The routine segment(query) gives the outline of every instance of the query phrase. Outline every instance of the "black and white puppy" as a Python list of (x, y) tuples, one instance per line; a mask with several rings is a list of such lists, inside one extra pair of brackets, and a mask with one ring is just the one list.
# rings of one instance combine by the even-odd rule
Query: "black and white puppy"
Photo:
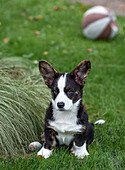
[(82, 102), (83, 89), (85, 82), (85, 80), (88, 75), (90, 71), (91, 65), (89, 60), (84, 60), (79, 64), (75, 67), (71, 73), (60, 73), (55, 70), (47, 61), (43, 60), (42, 59), (39, 63), (39, 68), (40, 72), (43, 77), (46, 84), (51, 90), (52, 96), (50, 105), (46, 112), (44, 128), (44, 134), (45, 140), (44, 144), (42, 148), (38, 153), (38, 157), (44, 156), (42, 157), (47, 158), (52, 154), (54, 147), (64, 145), (70, 146), (68, 147), (71, 148), (73, 154), (79, 158), (82, 159), (89, 154), (86, 148), (86, 144), (90, 144), (93, 140), (94, 136), (94, 124), (102, 124), (106, 121), (102, 120), (97, 121), (93, 124), (88, 123), (88, 116), (85, 108)]

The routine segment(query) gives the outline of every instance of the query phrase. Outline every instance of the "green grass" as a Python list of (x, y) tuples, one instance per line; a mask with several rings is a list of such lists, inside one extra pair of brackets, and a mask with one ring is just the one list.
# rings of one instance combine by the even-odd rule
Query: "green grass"
[[(95, 127), (95, 141), (88, 147), (90, 155), (83, 160), (79, 160), (76, 158), (69, 152), (65, 149), (55, 150), (53, 155), (48, 160), (36, 158), (36, 153), (25, 155), (25, 157), (20, 156), (7, 158), (8, 159), (1, 158), (0, 165), (1, 169), (44, 169), (42, 170), (52, 169), (56, 170), (61, 169), (102, 169), (124, 169), (125, 163), (125, 143), (124, 145), (125, 137), (125, 108), (124, 104), (125, 98), (125, 51), (124, 47), (125, 41), (125, 18), (121, 17), (117, 17), (118, 20), (119, 32), (115, 39), (104, 41), (95, 41), (87, 40), (82, 34), (81, 23), (83, 12), (89, 8), (85, 6), (84, 10), (81, 9), (81, 4), (77, 3), (73, 4), (67, 1), (60, 1), (54, 0), (48, 1), (42, 0), (32, 0), (28, 1), (24, 0), (21, 1), (17, 0), (0, 1), (2, 7), (0, 17), (1, 26), (0, 27), (1, 36), (0, 41), (0, 57), (3, 58), (18, 56), (22, 57), (23, 62), (29, 60), (29, 62), (26, 66), (27, 69), (34, 67), (33, 61), (36, 60), (44, 59), (48, 61), (60, 72), (70, 72), (82, 59), (89, 59), (92, 64), (92, 68), (85, 85), (84, 92), (84, 102), (88, 107), (89, 120), (92, 122), (99, 119), (104, 119), (107, 121), (104, 125)], [(42, 15), (43, 19), (38, 21), (30, 20), (29, 15), (36, 19), (38, 15)], [(11, 40), (7, 43), (3, 43), (3, 39), (7, 37)], [(54, 6), (58, 6), (61, 8), (57, 11), (54, 11)], [(35, 30), (41, 31), (39, 35), (34, 34)], [(86, 50), (90, 48), (94, 50), (91, 52)], [(49, 55), (43, 55), (46, 50)], [(6, 65), (6, 63), (1, 65)]]

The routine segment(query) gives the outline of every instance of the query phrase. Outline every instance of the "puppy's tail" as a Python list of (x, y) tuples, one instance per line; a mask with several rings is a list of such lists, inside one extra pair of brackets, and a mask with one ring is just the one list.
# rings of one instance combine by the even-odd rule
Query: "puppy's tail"
[(96, 121), (93, 123), (92, 122), (93, 127), (94, 125), (103, 124), (105, 123), (105, 120), (101, 120), (103, 119)]

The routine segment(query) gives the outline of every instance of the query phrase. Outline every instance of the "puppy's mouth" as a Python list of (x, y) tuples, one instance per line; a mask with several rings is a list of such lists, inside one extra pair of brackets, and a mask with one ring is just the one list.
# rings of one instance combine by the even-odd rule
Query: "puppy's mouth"
[(56, 110), (61, 111), (67, 111), (63, 108), (59, 108)]
[(63, 108), (58, 108), (55, 110), (60, 111), (71, 111), (71, 108), (67, 109)]

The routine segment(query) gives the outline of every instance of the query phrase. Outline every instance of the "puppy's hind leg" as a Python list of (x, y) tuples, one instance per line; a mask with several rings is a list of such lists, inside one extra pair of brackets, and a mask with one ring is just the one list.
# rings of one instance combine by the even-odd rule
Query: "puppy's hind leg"
[(41, 148), (42, 145), (40, 145), (42, 144), (36, 141), (31, 143), (30, 142), (28, 149), (33, 152), (34, 151), (35, 151)]
[(44, 145), (37, 154), (37, 158), (38, 156), (39, 158), (43, 156), (45, 159), (49, 158), (51, 155), (53, 150), (56, 145), (56, 134), (54, 130), (50, 129), (45, 129), (45, 141)]

